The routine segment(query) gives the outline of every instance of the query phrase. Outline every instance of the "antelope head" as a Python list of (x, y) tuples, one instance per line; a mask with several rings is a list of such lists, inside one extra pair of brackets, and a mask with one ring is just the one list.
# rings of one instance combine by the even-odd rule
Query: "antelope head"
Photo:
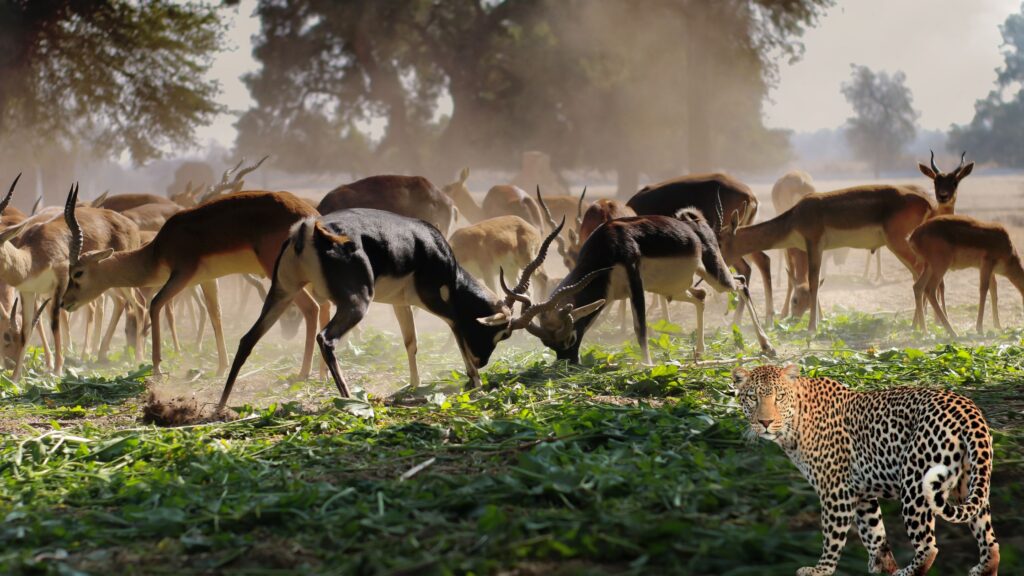
[(470, 205), (475, 205), (466, 183), (470, 174), (470, 169), (466, 167), (460, 171), (459, 178), (454, 182), (447, 184), (442, 187), (442, 192), (452, 200), (460, 210), (465, 211), (465, 206)]
[(961, 180), (971, 173), (975, 162), (965, 163), (966, 150), (962, 153), (959, 166), (948, 173), (943, 173), (935, 164), (933, 151), (931, 151), (930, 167), (919, 162), (919, 169), (925, 176), (933, 180), (935, 195), (942, 213), (952, 213), (956, 200), (958, 186)]
[(241, 191), (244, 185), (244, 177), (259, 168), (270, 156), (266, 155), (255, 164), (242, 168), (245, 161), (244, 157), (232, 168), (228, 169), (223, 173), (221, 181), (217, 184), (211, 187), (199, 197), (196, 203), (200, 204), (213, 199), (221, 195)]
[(75, 214), (78, 192), (77, 183), (69, 192), (64, 211), (64, 218), (70, 232), (68, 260), (69, 268), (68, 284), (59, 306), (70, 312), (100, 296), (108, 287), (101, 279), (102, 275), (96, 271), (96, 265), (111, 256), (114, 250), (110, 248), (82, 253), (84, 235)]

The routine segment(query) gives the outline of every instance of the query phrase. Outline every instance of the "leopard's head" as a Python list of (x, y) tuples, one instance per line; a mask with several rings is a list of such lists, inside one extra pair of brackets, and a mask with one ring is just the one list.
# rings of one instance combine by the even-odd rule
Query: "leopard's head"
[(733, 383), (739, 402), (754, 435), (780, 444), (794, 433), (796, 425), (799, 367), (791, 364), (784, 366), (767, 365), (748, 370), (738, 367), (732, 373)]

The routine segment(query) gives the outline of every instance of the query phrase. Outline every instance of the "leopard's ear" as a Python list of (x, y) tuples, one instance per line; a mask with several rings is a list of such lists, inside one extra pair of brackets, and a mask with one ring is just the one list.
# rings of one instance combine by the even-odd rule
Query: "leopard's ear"
[(750, 373), (748, 370), (738, 366), (732, 372), (731, 388), (735, 393), (744, 387), (749, 379)]
[(794, 379), (800, 377), (800, 369), (799, 365), (795, 364), (788, 364), (783, 367), (782, 371), (785, 376), (790, 379)]

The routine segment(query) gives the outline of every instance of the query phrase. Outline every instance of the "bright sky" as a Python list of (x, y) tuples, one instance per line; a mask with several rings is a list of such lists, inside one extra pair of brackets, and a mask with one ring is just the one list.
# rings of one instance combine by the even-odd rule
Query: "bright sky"
[[(992, 90), (996, 68), (1002, 64), (999, 26), (1009, 14), (1021, 10), (1021, 0), (842, 0), (804, 37), (805, 57), (793, 66), (782, 65), (779, 85), (766, 106), (767, 124), (802, 131), (839, 127), (852, 112), (840, 92), (840, 85), (849, 78), (851, 62), (890, 72), (903, 71), (913, 93), (915, 106), (921, 112), (920, 125), (927, 129), (947, 129), (951, 123), (966, 123), (973, 117), (973, 103)], [(251, 56), (251, 37), (259, 30), (259, 20), (252, 15), (256, 0), (243, 0), (237, 11), (228, 11), (231, 20), (228, 35), (230, 50), (218, 56), (211, 74), (219, 79), (223, 91), (220, 100), (237, 114), (253, 103), (239, 76), (258, 67)], [(229, 148), (235, 140), (234, 115), (228, 113), (198, 133), (201, 145), (213, 140)]]

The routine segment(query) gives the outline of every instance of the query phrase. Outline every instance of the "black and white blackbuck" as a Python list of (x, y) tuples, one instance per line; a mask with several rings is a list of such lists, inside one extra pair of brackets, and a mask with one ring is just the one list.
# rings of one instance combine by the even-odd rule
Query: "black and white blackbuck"
[(524, 269), (520, 283), (502, 300), (459, 266), (447, 241), (438, 229), (426, 222), (375, 209), (348, 209), (318, 218), (305, 218), (293, 227), (278, 256), (268, 297), (257, 321), (241, 339), (218, 407), (223, 410), (240, 370), (256, 344), (282, 314), (297, 293), (308, 284), (319, 301), (331, 300), (337, 311), (317, 337), (317, 343), (341, 396), (350, 394), (334, 353), (335, 343), (363, 319), (372, 301), (394, 305), (409, 358), (411, 382), (417, 384), (416, 335), (411, 306), (422, 307), (449, 324), (464, 360), (472, 387), (480, 384), (478, 369), (487, 363), (497, 344), (528, 324), (531, 318), (585, 288), (591, 276), (566, 285), (544, 304), (523, 306), (520, 317), (515, 317), (512, 309), (516, 301), (530, 302), (525, 295), (531, 274), (542, 265), (548, 248), (562, 227), (555, 228), (542, 244), (537, 257)]
[(527, 325), (527, 330), (556, 352), (557, 358), (579, 362), (579, 348), (584, 335), (606, 302), (628, 298), (632, 306), (635, 331), (645, 362), (651, 363), (647, 342), (645, 291), (692, 303), (697, 309), (697, 330), (696, 355), (704, 352), (703, 319), (705, 291), (693, 285), (694, 276), (698, 276), (719, 292), (742, 291), (762, 349), (769, 356), (774, 352), (758, 321), (743, 276), (733, 276), (723, 258), (713, 231), (698, 210), (684, 209), (677, 217), (654, 215), (622, 218), (609, 221), (595, 229), (580, 250), (577, 264), (555, 289), (549, 301), (564, 291), (596, 276), (595, 280), (584, 283), (584, 288), (574, 289), (571, 297), (559, 299), (561, 304), (539, 312), (536, 321)]

